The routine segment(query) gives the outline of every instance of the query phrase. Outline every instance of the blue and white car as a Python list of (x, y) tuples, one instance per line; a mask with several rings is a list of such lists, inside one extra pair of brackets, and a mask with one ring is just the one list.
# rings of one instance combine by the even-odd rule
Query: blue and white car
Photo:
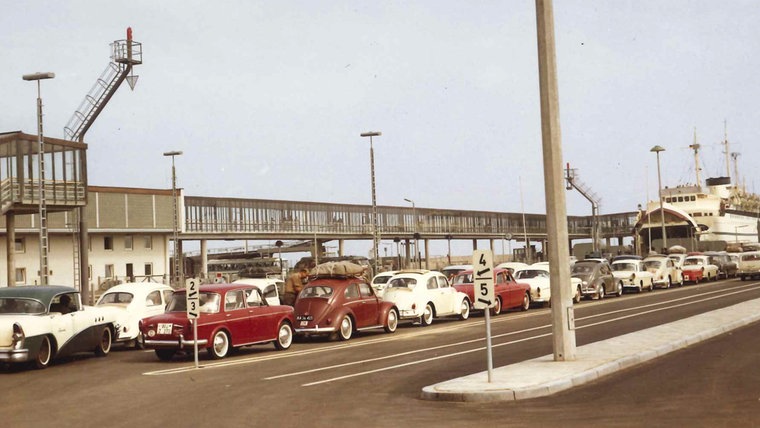
[(15, 363), (30, 363), (35, 367), (41, 369), (47, 367), (53, 359), (81, 352), (93, 352), (98, 356), (106, 356), (110, 351), (112, 342), (119, 328), (116, 321), (118, 313), (112, 309), (87, 306), (82, 305), (79, 292), (73, 288), (62, 286), (18, 286), (0, 288), (0, 362)]

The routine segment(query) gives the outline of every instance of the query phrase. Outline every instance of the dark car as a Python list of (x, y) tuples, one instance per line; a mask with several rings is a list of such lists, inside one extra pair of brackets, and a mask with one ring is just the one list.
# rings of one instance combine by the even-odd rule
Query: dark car
[(296, 333), (300, 335), (336, 335), (342, 340), (349, 340), (355, 332), (373, 329), (383, 329), (388, 333), (394, 333), (397, 327), (399, 316), (398, 308), (391, 302), (387, 302), (378, 297), (364, 276), (319, 274), (310, 277), (310, 281), (302, 289), (295, 303)]
[[(523, 283), (519, 283), (515, 281), (508, 269), (494, 269), (495, 280), (494, 287), (494, 295), (496, 299), (495, 305), (490, 310), (491, 315), (499, 315), (503, 309), (519, 308), (524, 311), (528, 309), (531, 303), (530, 296), (530, 285)], [(475, 301), (474, 293), (473, 270), (466, 270), (455, 275), (452, 282), (453, 287), (458, 291), (465, 293), (469, 298), (470, 303)]]
[(729, 257), (728, 253), (724, 252), (705, 252), (704, 254), (708, 256), (711, 263), (718, 267), (718, 277), (728, 278), (731, 277), (736, 277), (738, 269), (738, 264)]
[(571, 276), (581, 280), (581, 292), (584, 297), (589, 297), (598, 299), (602, 299), (609, 294), (622, 295), (623, 291), (622, 285), (614, 279), (610, 265), (604, 261), (599, 261), (583, 260), (576, 263), (572, 269)]
[[(269, 305), (255, 286), (236, 283), (234, 284), (206, 284), (199, 286), (200, 315), (197, 319), (197, 343), (199, 348), (205, 348), (212, 359), (224, 358), (234, 348), (256, 344), (273, 343), (278, 350), (288, 349), (292, 343), (294, 318), (292, 307), (281, 305)], [(173, 295), (164, 314), (147, 317), (140, 322), (140, 329), (143, 335), (145, 347), (153, 349), (160, 360), (170, 360), (180, 350), (193, 351), (196, 342), (191, 323), (187, 316), (186, 290), (178, 290)]]

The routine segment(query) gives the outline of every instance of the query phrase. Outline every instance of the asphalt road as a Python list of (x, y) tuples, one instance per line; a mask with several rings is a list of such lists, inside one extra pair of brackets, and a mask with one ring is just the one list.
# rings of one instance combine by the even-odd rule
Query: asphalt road
[[(749, 326), (587, 385), (548, 397), (524, 401), (486, 404), (423, 401), (417, 397), (424, 386), (485, 369), (483, 317), (476, 316), (466, 321), (437, 321), (430, 327), (404, 325), (394, 334), (364, 333), (347, 342), (309, 340), (296, 343), (289, 351), (277, 352), (272, 345), (248, 347), (226, 360), (212, 361), (201, 355), (201, 369), (195, 369), (191, 355), (166, 363), (158, 361), (153, 352), (116, 349), (105, 359), (85, 354), (58, 362), (42, 372), (12, 367), (0, 370), (0, 412), (4, 426), (22, 427), (57, 426), (161, 427), (184, 426), (394, 426), (416, 424), (450, 426), (471, 426), (476, 423), (510, 426), (760, 426), (760, 323)], [(760, 297), (760, 283), (730, 280), (582, 303), (576, 306), (576, 337), (578, 346)], [(552, 353), (549, 309), (532, 309), (526, 312), (509, 312), (493, 319), (494, 366), (499, 366)]]

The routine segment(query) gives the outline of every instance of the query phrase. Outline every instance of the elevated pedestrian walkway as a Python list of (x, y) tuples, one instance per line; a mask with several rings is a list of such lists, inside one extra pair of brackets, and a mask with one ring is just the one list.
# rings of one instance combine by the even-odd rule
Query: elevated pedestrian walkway
[(421, 397), (430, 400), (478, 402), (513, 401), (547, 396), (584, 384), (625, 369), (631, 368), (658, 357), (744, 326), (760, 320), (760, 298), (670, 323), (577, 347), (575, 361), (554, 362), (553, 354), (493, 369), (492, 382), (489, 383), (486, 371), (424, 387)]

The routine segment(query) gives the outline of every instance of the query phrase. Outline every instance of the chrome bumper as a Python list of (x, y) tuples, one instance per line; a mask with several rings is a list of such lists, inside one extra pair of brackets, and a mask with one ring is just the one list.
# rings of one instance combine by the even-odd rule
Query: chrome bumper
[[(174, 340), (161, 340), (145, 339), (143, 344), (147, 347), (154, 348), (176, 348), (183, 349), (186, 347), (194, 347), (196, 340), (186, 340), (181, 334), (178, 339)], [(205, 347), (208, 343), (208, 339), (202, 339), (197, 341), (198, 347)]]

